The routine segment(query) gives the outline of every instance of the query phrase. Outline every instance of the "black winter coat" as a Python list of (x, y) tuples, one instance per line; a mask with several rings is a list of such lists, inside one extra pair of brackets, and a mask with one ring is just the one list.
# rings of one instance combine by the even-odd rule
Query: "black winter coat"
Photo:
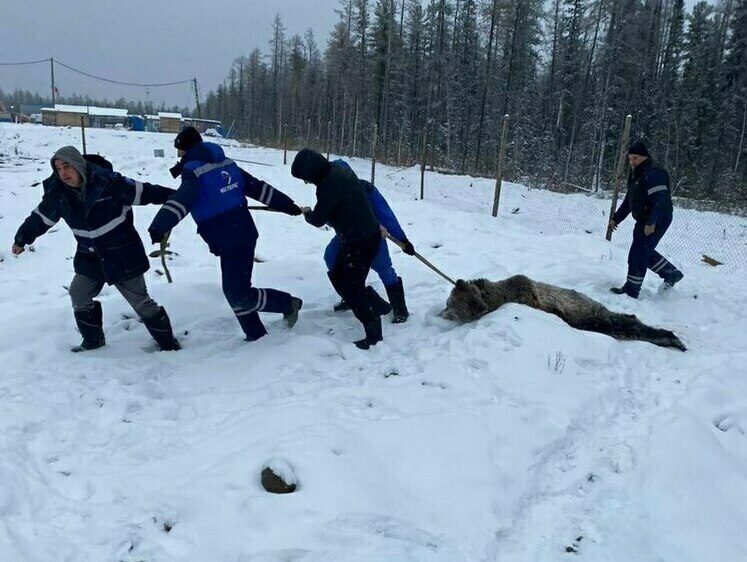
[(353, 171), (346, 166), (334, 162), (330, 163), (323, 157), (312, 151), (301, 151), (293, 166), (292, 175), (316, 184), (317, 203), (313, 210), (305, 214), (305, 220), (318, 228), (329, 223), (344, 244), (368, 239), (379, 235), (379, 223), (376, 218), (369, 198), (363, 186)]
[(149, 269), (149, 263), (141, 240), (133, 225), (132, 205), (163, 204), (175, 191), (162, 186), (132, 180), (88, 162), (86, 166), (86, 184), (82, 189), (68, 187), (54, 173), (43, 182), (44, 192), (41, 203), (35, 208), (16, 233), (14, 243), (20, 246), (28, 245), (45, 233), (61, 219), (65, 221), (71, 229), (77, 241), (77, 249), (74, 259), (74, 272), (113, 284), (141, 275)]

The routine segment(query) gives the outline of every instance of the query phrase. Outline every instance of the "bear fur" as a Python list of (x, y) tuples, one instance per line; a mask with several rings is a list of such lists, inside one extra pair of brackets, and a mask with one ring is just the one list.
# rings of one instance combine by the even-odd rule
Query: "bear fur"
[(516, 275), (495, 283), (485, 279), (458, 280), (447, 301), (447, 307), (440, 315), (446, 319), (464, 322), (474, 321), (508, 303), (518, 303), (556, 315), (573, 327), (582, 330), (602, 333), (620, 340), (635, 340), (646, 341), (661, 347), (672, 347), (685, 352), (686, 347), (673, 332), (648, 326), (637, 319), (635, 315), (615, 313), (596, 301), (574, 290), (558, 287), (553, 285), (535, 281), (523, 275)]

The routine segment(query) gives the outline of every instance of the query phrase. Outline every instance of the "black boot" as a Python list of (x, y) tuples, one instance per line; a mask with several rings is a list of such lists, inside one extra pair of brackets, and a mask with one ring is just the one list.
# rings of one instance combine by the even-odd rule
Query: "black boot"
[(393, 310), (393, 314), (392, 323), (397, 324), (406, 322), (409, 316), (409, 312), (406, 305), (402, 280), (399, 276), (395, 285), (389, 287), (385, 287)]
[(298, 320), (299, 311), (302, 308), (303, 302), (300, 298), (295, 297), (291, 297), (291, 302), (288, 310), (283, 314), (285, 323), (288, 329), (292, 329)]
[(94, 301), (93, 308), (86, 310), (78, 310), (74, 311), (74, 316), (79, 330), (83, 339), (80, 345), (72, 348), (71, 351), (78, 352), (90, 350), (99, 348), (105, 345), (105, 338), (102, 326), (103, 324), (103, 314), (100, 302)]
[(366, 337), (353, 343), (360, 349), (367, 350), (372, 346), (383, 340), (382, 331), (382, 325), (380, 317), (377, 317), (376, 319), (368, 323), (364, 324), (364, 328)]
[(372, 309), (377, 316), (382, 316), (387, 314), (392, 311), (392, 306), (380, 296), (372, 286), (366, 286), (366, 297)]
[(175, 351), (181, 349), (181, 346), (174, 336), (168, 315), (163, 307), (159, 307), (159, 313), (153, 317), (147, 318), (143, 317), (142, 320), (148, 330), (159, 346), (162, 351)]
[(611, 287), (609, 292), (619, 295), (626, 295), (632, 298), (636, 299), (638, 298), (640, 289), (636, 289), (626, 282), (623, 286), (619, 287)]
[(333, 308), (334, 312), (341, 312), (350, 310), (350, 306), (344, 298), (343, 298), (336, 304), (335, 304)]

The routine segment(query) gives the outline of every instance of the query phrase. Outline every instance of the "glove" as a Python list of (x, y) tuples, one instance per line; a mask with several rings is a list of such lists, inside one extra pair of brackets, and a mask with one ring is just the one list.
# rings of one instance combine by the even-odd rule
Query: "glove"
[(159, 233), (154, 230), (148, 230), (152, 244), (159, 244), (163, 238), (164, 236), (163, 234)]
[(294, 216), (298, 216), (302, 214), (302, 210), (298, 205), (294, 204), (293, 205), (288, 213), (289, 215)]
[(402, 249), (404, 253), (408, 255), (413, 256), (416, 254), (415, 249), (413, 245), (408, 239), (405, 239), (401, 242), (405, 245)]

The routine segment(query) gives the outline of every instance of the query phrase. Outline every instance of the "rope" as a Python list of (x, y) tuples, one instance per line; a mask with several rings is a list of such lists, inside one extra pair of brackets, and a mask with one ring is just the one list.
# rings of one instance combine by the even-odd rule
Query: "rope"
[(76, 73), (98, 80), (113, 84), (140, 87), (164, 87), (194, 82), (192, 79), (161, 83), (140, 83), (120, 81), (107, 78), (92, 74), (81, 70), (66, 64), (56, 59), (55, 63)]

